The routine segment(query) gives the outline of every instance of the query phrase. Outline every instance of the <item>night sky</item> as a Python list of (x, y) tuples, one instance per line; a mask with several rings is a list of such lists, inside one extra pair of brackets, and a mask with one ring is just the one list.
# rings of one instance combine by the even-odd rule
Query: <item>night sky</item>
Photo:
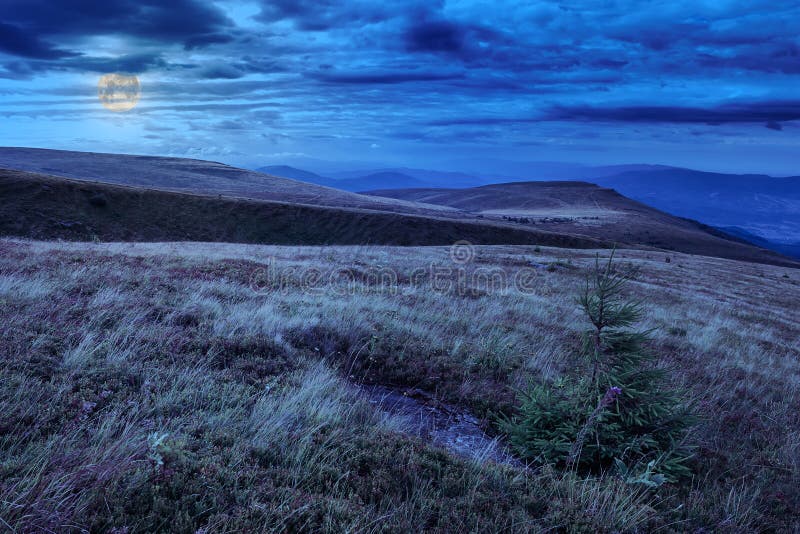
[[(713, 170), (800, 174), (800, 1), (630, 1), (533, 2), (333, 1), (57, 0), (1, 0), (0, 5), (0, 145), (197, 157), (247, 166), (287, 163), (322, 168), (320, 160), (341, 162), (345, 166), (404, 166), (466, 171), (493, 166), (502, 173), (505, 161), (563, 161), (589, 164), (661, 163)], [(116, 72), (139, 75), (142, 98), (134, 109), (120, 114), (103, 108), (97, 97), (99, 76)]]

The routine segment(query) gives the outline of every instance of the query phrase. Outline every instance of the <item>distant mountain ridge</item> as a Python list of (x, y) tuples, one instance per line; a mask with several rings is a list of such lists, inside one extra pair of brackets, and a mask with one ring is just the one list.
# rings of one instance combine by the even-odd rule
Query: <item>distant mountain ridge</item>
[[(612, 188), (629, 197), (676, 215), (697, 220), (714, 227), (723, 228), (736, 227), (746, 231), (745, 239), (761, 246), (767, 246), (772, 249), (786, 251), (780, 246), (800, 242), (800, 177), (779, 178), (763, 175), (734, 175), (678, 169), (662, 169), (651, 171), (632, 171), (593, 179), (597, 184)], [(754, 235), (762, 241), (753, 240)]]

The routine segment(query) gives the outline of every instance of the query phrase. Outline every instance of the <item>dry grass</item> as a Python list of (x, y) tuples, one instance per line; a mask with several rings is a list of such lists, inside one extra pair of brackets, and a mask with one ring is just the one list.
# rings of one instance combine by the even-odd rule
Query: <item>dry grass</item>
[[(705, 418), (691, 437), (698, 450), (695, 480), (646, 495), (615, 480), (587, 480), (467, 463), (396, 432), (403, 423), (377, 414), (346, 384), (348, 380), (417, 387), (462, 405), (491, 421), (491, 414), (513, 409), (516, 389), (531, 380), (549, 380), (574, 363), (577, 334), (585, 327), (574, 299), (595, 252), (510, 246), (481, 247), (468, 269), (493, 268), (510, 277), (534, 263), (535, 284), (529, 294), (512, 290), (433, 291), (428, 284), (410, 284), (416, 269), (453, 266), (446, 247), (280, 247), (213, 244), (86, 244), (0, 240), (0, 373), (4, 379), (0, 394), (0, 518), (20, 532), (38, 529), (66, 530), (71, 524), (96, 529), (211, 531), (296, 529), (329, 531), (456, 530), (537, 530), (583, 524), (587, 530), (792, 530), (800, 517), (800, 397), (800, 323), (794, 310), (800, 296), (800, 273), (789, 269), (674, 254), (622, 250), (619, 259), (639, 265), (641, 274), (631, 289), (648, 307), (647, 327), (656, 328), (654, 344), (678, 381), (688, 386)], [(329, 283), (304, 291), (302, 272), (345, 269), (362, 274), (377, 266), (393, 268), (400, 284), (388, 289), (366, 276), (354, 277), (349, 292)], [(285, 289), (255, 292), (250, 285), (254, 271), (264, 266), (288, 273)]]

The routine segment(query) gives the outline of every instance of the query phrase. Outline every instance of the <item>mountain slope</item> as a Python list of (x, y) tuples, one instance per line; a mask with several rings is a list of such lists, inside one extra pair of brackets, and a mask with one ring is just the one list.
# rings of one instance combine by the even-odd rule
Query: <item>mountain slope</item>
[(416, 178), (398, 171), (379, 171), (366, 174), (352, 173), (352, 176), (337, 179), (325, 177), (312, 172), (284, 165), (277, 165), (258, 168), (257, 171), (277, 176), (335, 188), (345, 191), (354, 192), (376, 189), (395, 189), (417, 187), (427, 187), (434, 184)]
[(524, 225), (561, 233), (567, 233), (611, 240), (629, 245), (641, 245), (689, 253), (752, 261), (796, 265), (792, 260), (762, 249), (697, 222), (673, 216), (625, 197), (613, 190), (584, 182), (518, 182), (463, 189), (419, 189), (374, 191), (370, 194), (411, 201), (450, 206), (490, 219), (512, 220)]
[(383, 171), (356, 178), (338, 180), (335, 186), (348, 191), (356, 192), (381, 188), (385, 188), (392, 189), (422, 187), (428, 186), (427, 182), (415, 178), (404, 173), (389, 171)]
[(19, 171), (0, 169), (0, 235), (46, 239), (121, 241), (203, 241), (282, 244), (376, 244), (413, 245), (449, 245), (459, 240), (467, 240), (476, 244), (536, 244), (579, 248), (608, 247), (609, 243), (591, 239), (505, 225), (368, 210), (219, 197), (215, 195), (191, 194), (88, 182)]
[(434, 213), (442, 209), (435, 206), (415, 206), (393, 200), (375, 198), (238, 168), (214, 162), (191, 159), (22, 148), (0, 147), (0, 167), (65, 177), (75, 179), (166, 190), (213, 194), (319, 205), (408, 212), (421, 212)]
[[(417, 181), (420, 187), (472, 187), (489, 184), (498, 180), (491, 178), (471, 175), (459, 172), (445, 171), (439, 171), (424, 169), (404, 168), (392, 168), (368, 170), (335, 172), (330, 174), (334, 179), (345, 180), (359, 179), (365, 176), (387, 174), (401, 174)], [(390, 189), (395, 188), (388, 184), (374, 184), (368, 189)]]
[(286, 165), (273, 165), (264, 167), (257, 168), (256, 171), (274, 176), (291, 179), (313, 184), (322, 185), (328, 187), (336, 187), (336, 180), (322, 176), (318, 174)]

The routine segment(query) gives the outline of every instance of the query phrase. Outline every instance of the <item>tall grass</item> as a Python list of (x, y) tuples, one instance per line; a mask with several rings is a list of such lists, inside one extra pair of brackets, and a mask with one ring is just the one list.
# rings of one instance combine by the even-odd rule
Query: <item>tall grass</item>
[[(417, 268), (449, 262), (446, 248), (277, 247), (191, 244), (82, 244), (3, 241), (6, 252), (0, 265), (0, 520), (16, 532), (68, 529), (190, 532), (271, 531), (538, 531), (580, 525), (591, 531), (758, 530), (790, 531), (800, 518), (799, 378), (800, 327), (793, 315), (800, 288), (782, 269), (678, 255), (668, 264), (643, 252), (620, 251), (642, 269), (631, 295), (649, 298), (645, 327), (659, 327), (652, 346), (676, 372), (676, 381), (691, 388), (705, 421), (691, 437), (699, 448), (693, 485), (661, 487), (655, 498), (610, 476), (586, 479), (462, 460), (404, 434), (401, 421), (376, 413), (347, 383), (356, 380), (418, 388), (485, 418), (514, 407), (515, 391), (532, 381), (552, 381), (574, 366), (580, 325), (573, 296), (594, 253), (543, 248), (534, 255), (541, 264), (571, 261), (572, 268), (542, 270), (532, 293), (499, 292), (466, 296), (402, 284), (394, 294), (370, 286), (345, 296), (329, 290), (254, 293), (248, 284), (251, 270), (267, 263), (297, 267), (391, 265), (403, 281)], [(508, 259), (534, 254), (530, 248), (480, 247), (481, 262), (513, 272), (520, 266)]]

